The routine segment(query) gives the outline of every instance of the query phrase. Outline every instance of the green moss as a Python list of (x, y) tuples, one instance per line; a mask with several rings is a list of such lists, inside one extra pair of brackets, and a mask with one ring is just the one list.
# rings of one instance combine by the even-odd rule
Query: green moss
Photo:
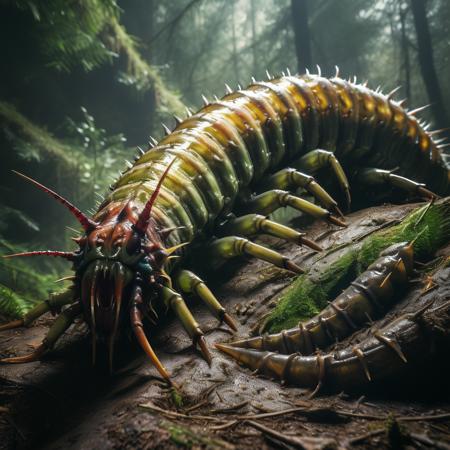
[(184, 402), (183, 401), (183, 397), (180, 391), (174, 387), (173, 386), (170, 390), (170, 397), (171, 401), (176, 408), (178, 409), (182, 407)]
[(230, 446), (225, 441), (204, 435), (201, 434), (193, 430), (171, 422), (161, 422), (161, 427), (168, 431), (171, 440), (178, 445), (187, 448), (205, 448), (209, 449), (216, 448), (229, 448)]
[(396, 243), (414, 241), (414, 249), (416, 258), (421, 259), (427, 258), (433, 254), (450, 239), (450, 197), (431, 205), (426, 205), (415, 210), (411, 213), (399, 224), (370, 235), (359, 244), (349, 245), (348, 249), (337, 261), (315, 273), (310, 272), (299, 277), (282, 293), (277, 306), (266, 321), (265, 328), (271, 332), (277, 332), (286, 328), (292, 327), (316, 314), (357, 276), (376, 260), (382, 250)]

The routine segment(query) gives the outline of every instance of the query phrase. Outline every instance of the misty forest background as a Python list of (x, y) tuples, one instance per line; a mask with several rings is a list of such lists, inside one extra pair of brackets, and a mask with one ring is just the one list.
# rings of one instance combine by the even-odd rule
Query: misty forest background
[[(357, 76), (360, 81), (369, 80), (369, 87), (381, 86), (386, 93), (401, 84), (397, 98), (407, 98), (410, 107), (433, 103), (424, 116), (436, 128), (446, 128), (449, 124), (446, 107), (450, 102), (450, 2), (446, 0), (185, 0), (46, 0), (0, 0), (0, 42), (2, 66), (0, 73), (0, 253), (5, 254), (28, 249), (69, 249), (74, 232), (66, 227), (77, 226), (65, 209), (12, 173), (12, 169), (29, 174), (70, 199), (83, 210), (91, 210), (127, 160), (133, 160), (138, 145), (146, 148), (150, 135), (160, 139), (163, 132), (161, 122), (174, 126), (173, 114), (185, 117), (185, 107), (199, 109), (204, 94), (207, 98), (224, 93), (224, 82), (233, 88), (250, 83), (251, 77), (264, 80), (267, 71), (278, 75), (288, 67), (293, 72), (315, 68), (318, 63), (324, 75), (332, 76), (338, 64), (343, 77)], [(45, 299), (47, 293), (58, 288), (54, 281), (69, 270), (68, 264), (50, 258), (0, 259), (0, 314), (19, 316), (34, 302)]]

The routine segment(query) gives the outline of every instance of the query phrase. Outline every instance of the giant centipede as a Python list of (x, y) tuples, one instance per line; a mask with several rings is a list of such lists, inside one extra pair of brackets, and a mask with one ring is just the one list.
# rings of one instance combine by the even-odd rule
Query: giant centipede
[[(449, 193), (450, 175), (441, 155), (444, 147), (416, 116), (422, 108), (409, 111), (393, 98), (394, 92), (387, 95), (336, 75), (329, 79), (318, 74), (294, 75), (288, 74), (261, 82), (254, 81), (246, 88), (233, 92), (228, 86), (225, 97), (206, 102), (199, 111), (183, 120), (176, 118), (176, 127), (136, 156), (135, 161), (116, 181), (93, 217), (89, 217), (53, 190), (26, 176), (21, 175), (68, 208), (83, 227), (83, 235), (77, 239), (78, 249), (71, 252), (43, 251), (22, 253), (8, 256), (46, 255), (65, 258), (73, 263), (74, 276), (70, 287), (34, 307), (22, 319), (0, 326), (2, 330), (28, 325), (48, 311), (59, 313), (42, 344), (32, 354), (1, 359), (7, 364), (34, 361), (51, 348), (76, 318), (82, 317), (90, 327), (94, 360), (99, 340), (107, 345), (111, 369), (113, 364), (114, 342), (127, 329), (131, 329), (140, 345), (163, 377), (170, 382), (170, 375), (153, 351), (145, 325), (147, 321), (158, 324), (162, 311), (172, 309), (207, 361), (212, 361), (203, 332), (183, 299), (183, 295), (196, 294), (217, 318), (235, 330), (234, 321), (200, 277), (188, 269), (193, 252), (214, 268), (239, 255), (249, 255), (295, 273), (302, 273), (303, 269), (287, 257), (250, 239), (263, 233), (320, 250), (320, 246), (298, 231), (266, 217), (285, 205), (336, 226), (345, 226), (343, 211), (350, 207), (352, 191), (394, 188), (408, 196), (428, 198)], [(366, 302), (363, 309), (377, 308), (377, 302), (386, 296), (386, 308), (390, 301), (389, 292), (392, 283), (402, 283), (407, 276), (412, 257), (407, 243), (383, 256), (382, 265), (392, 276), (373, 268), (350, 287), (347, 300), (337, 300), (302, 329), (262, 340), (246, 341), (246, 346), (267, 350), (271, 346), (290, 354), (293, 339), (306, 354), (329, 343), (331, 338), (341, 338), (360, 325), (358, 315), (362, 297)], [(321, 381), (325, 373), (335, 372), (336, 385), (351, 384), (342, 379), (345, 375), (371, 377), (365, 369), (361, 376), (361, 361), (385, 355), (380, 349), (394, 348), (391, 339), (380, 333), (369, 346), (375, 350), (351, 349), (337, 359), (330, 356), (310, 356), (264, 355), (264, 364), (281, 377), (286, 376), (308, 386)], [(220, 346), (222, 350), (251, 364), (261, 363), (261, 352), (237, 346)], [(330, 194), (313, 176), (320, 170), (329, 170), (338, 189)], [(410, 318), (402, 318), (394, 328), (414, 329)], [(311, 202), (298, 193), (300, 188), (317, 202)], [(315, 368), (303, 371), (304, 364), (310, 364)]]

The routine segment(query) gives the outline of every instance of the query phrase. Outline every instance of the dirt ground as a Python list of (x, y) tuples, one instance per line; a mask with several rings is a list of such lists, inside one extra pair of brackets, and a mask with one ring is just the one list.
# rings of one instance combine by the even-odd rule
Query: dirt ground
[[(195, 352), (177, 320), (169, 318), (152, 340), (156, 351), (182, 390), (181, 397), (170, 391), (135, 345), (126, 340), (119, 346), (115, 372), (111, 377), (105, 368), (92, 368), (90, 360), (90, 344), (84, 324), (74, 327), (42, 361), (23, 365), (0, 365), (0, 448), (97, 449), (162, 449), (179, 447), (241, 449), (299, 448), (315, 449), (328, 448), (431, 448), (450, 449), (450, 411), (447, 354), (425, 355), (423, 367), (405, 367), (405, 371), (389, 383), (373, 385), (369, 391), (356, 393), (321, 394), (310, 400), (310, 391), (281, 385), (277, 382), (257, 377), (214, 349), (211, 367)], [(238, 336), (246, 336), (272, 307), (279, 293), (292, 279), (288, 273), (270, 269), (265, 263), (253, 260), (240, 266), (219, 285), (211, 286), (239, 324)], [(320, 223), (313, 223), (307, 227), (308, 236), (319, 241), (324, 248), (359, 240), (363, 236), (403, 217), (413, 205), (392, 206), (388, 205), (357, 212), (347, 217), (348, 229), (336, 229)], [(436, 288), (420, 296), (423, 286), (419, 282), (377, 326), (381, 325), (404, 309), (410, 311), (434, 297), (442, 301), (450, 299), (450, 268), (440, 270), (435, 276)], [(39, 343), (53, 318), (41, 319), (33, 328), (3, 332), (0, 337), (0, 355), (11, 355), (28, 351)], [(303, 267), (327, 264), (339, 257), (339, 250), (324, 258), (306, 249), (270, 240), (280, 251), (290, 256)], [(192, 302), (192, 311), (207, 334), (208, 345), (229, 340), (233, 337), (225, 327), (217, 328), (217, 321), (198, 303)], [(441, 251), (448, 255), (448, 248)]]

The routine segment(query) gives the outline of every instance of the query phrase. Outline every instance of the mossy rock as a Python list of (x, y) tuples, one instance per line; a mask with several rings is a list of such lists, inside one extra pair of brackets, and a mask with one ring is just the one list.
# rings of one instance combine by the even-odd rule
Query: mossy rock
[(307, 320), (319, 312), (356, 277), (375, 261), (383, 250), (396, 243), (413, 241), (415, 256), (417, 260), (427, 260), (441, 247), (450, 240), (450, 196), (434, 203), (417, 208), (398, 224), (373, 233), (360, 242), (348, 245), (337, 260), (328, 266), (324, 266), (317, 272), (310, 271), (296, 279), (281, 295), (277, 305), (265, 322), (264, 329), (271, 332), (275, 332), (295, 326), (301, 321)]

